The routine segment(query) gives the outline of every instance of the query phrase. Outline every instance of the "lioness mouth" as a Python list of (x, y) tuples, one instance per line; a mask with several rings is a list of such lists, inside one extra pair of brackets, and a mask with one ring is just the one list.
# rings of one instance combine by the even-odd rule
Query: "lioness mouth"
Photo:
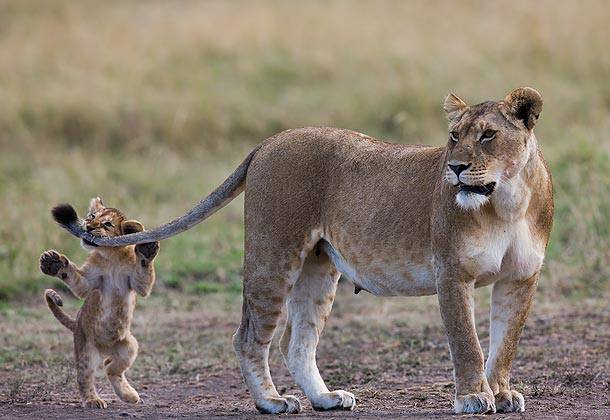
[(464, 191), (467, 192), (484, 195), (484, 196), (488, 196), (492, 194), (495, 188), (496, 182), (492, 182), (484, 185), (469, 185), (460, 183), (458, 186), (460, 192)]

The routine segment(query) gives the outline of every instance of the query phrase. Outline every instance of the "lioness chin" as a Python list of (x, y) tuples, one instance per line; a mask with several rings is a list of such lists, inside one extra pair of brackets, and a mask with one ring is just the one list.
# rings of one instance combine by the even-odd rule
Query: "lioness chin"
[[(105, 239), (95, 238), (83, 231), (75, 220), (59, 220), (70, 232), (98, 245), (114, 246), (155, 241), (167, 238), (196, 225), (245, 190), (245, 250), (242, 322), (233, 340), (243, 375), (257, 408), (264, 413), (296, 413), (302, 408), (298, 399), (289, 395), (279, 395), (271, 378), (268, 363), (269, 345), (284, 307), (287, 312), (287, 323), (280, 347), (290, 372), (316, 410), (354, 409), (355, 395), (342, 390), (329, 391), (316, 367), (316, 345), (331, 309), (339, 276), (344, 273), (357, 287), (378, 295), (437, 295), (454, 365), (455, 391), (454, 409), (458, 413), (523, 412), (524, 398), (510, 386), (511, 365), (536, 286), (552, 224), (553, 206), (551, 178), (539, 150), (533, 129), (542, 108), (542, 97), (532, 88), (518, 88), (503, 99), (470, 106), (452, 93), (443, 103), (450, 123), (446, 147), (411, 146), (385, 143), (356, 132), (332, 128), (305, 128), (285, 131), (270, 138), (257, 147), (222, 185), (185, 215), (153, 231)], [(473, 288), (493, 284), (491, 315), (490, 350), (486, 363), (475, 329), (473, 306)]]

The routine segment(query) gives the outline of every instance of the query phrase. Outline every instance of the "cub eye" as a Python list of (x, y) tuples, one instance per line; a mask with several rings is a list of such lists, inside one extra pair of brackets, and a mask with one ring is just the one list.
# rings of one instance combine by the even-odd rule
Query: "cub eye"
[(454, 131), (449, 132), (450, 138), (453, 142), (457, 142), (459, 138), (458, 136), (458, 132)]
[(492, 140), (495, 136), (496, 135), (497, 131), (489, 129), (487, 130), (486, 130), (481, 134), (480, 139), (481, 142)]
[(104, 227), (110, 228), (114, 226), (113, 225), (112, 222), (108, 221), (107, 221), (103, 223)]

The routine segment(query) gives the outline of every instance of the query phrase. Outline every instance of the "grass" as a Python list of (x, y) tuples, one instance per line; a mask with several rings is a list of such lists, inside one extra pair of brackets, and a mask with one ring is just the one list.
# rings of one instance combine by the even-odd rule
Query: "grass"
[[(546, 103), (536, 131), (555, 178), (556, 219), (541, 288), (545, 297), (586, 296), (608, 293), (610, 272), (610, 139), (610, 57), (607, 53), (609, 9), (603, 1), (584, 0), (580, 2), (524, 1), (494, 3), (437, 1), (387, 2), (181, 2), (65, 2), (4, 1), (0, 5), (0, 227), (0, 302), (39, 293), (54, 282), (38, 273), (37, 257), (45, 248), (57, 248), (79, 263), (85, 255), (76, 242), (52, 224), (47, 210), (57, 202), (70, 201), (83, 212), (89, 198), (98, 195), (151, 227), (181, 214), (225, 177), (255, 143), (284, 128), (308, 125), (329, 125), (347, 127), (397, 142), (444, 143), (446, 127), (440, 104), (450, 90), (473, 102), (499, 98), (518, 85), (532, 85), (541, 91)], [(159, 286), (197, 294), (238, 291), (243, 252), (241, 198), (197, 229), (164, 242), (158, 262)]]

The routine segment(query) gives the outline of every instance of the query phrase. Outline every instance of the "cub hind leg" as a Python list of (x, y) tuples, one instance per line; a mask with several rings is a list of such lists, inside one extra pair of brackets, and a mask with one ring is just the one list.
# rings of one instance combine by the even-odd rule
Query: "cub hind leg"
[(125, 372), (133, 364), (138, 352), (138, 344), (136, 338), (129, 334), (125, 339), (117, 343), (109, 353), (109, 357), (105, 362), (107, 376), (117, 396), (122, 400), (129, 403), (138, 403), (140, 399), (139, 395), (135, 389), (130, 385), (125, 376)]
[(91, 326), (96, 318), (100, 303), (101, 295), (100, 291), (96, 289), (90, 292), (82, 308), (74, 330), (74, 344), (77, 375), (77, 383), (83, 406), (87, 408), (107, 408), (107, 404), (97, 393), (94, 382), (94, 378), (96, 370), (100, 363), (101, 357), (100, 352), (94, 344), (91, 338)]
[(84, 335), (80, 331), (76, 331), (75, 336), (75, 353), (77, 376), (77, 383), (83, 406), (86, 408), (107, 408), (107, 403), (98, 396), (95, 386), (94, 379), (96, 369), (100, 361), (100, 356), (98, 351), (92, 344), (87, 342)]
[(295, 381), (307, 396), (315, 410), (331, 410), (336, 409), (353, 410), (356, 404), (355, 396), (351, 393), (341, 390), (329, 391), (320, 374), (316, 362), (316, 350), (320, 335), (331, 311), (340, 274), (333, 265), (328, 257), (324, 252), (320, 253), (311, 252), (306, 259), (302, 271), (287, 300), (287, 324), (280, 343), (280, 347), (287, 366)]

